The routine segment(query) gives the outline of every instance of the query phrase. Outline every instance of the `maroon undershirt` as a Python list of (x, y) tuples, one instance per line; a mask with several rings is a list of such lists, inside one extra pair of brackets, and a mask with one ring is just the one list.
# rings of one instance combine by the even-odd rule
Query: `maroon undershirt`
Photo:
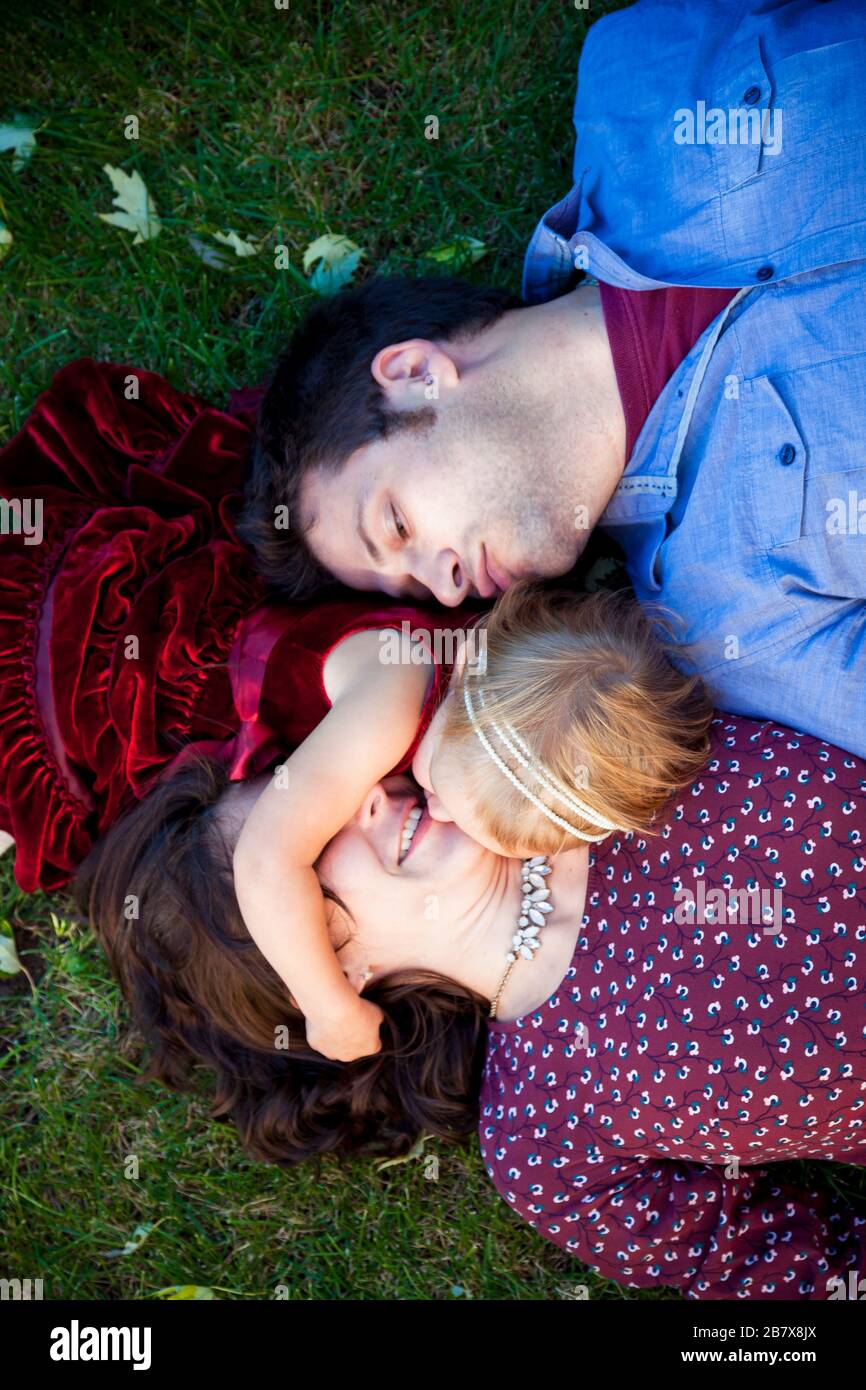
[(637, 439), (651, 409), (666, 383), (707, 326), (737, 293), (736, 289), (675, 287), (645, 291), (623, 290), (599, 282), (601, 301), (626, 423), (626, 460), (630, 457)]

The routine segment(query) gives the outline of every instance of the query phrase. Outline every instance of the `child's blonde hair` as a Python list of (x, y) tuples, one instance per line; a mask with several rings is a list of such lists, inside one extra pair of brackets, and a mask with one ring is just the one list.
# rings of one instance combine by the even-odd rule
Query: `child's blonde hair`
[[(444, 738), (460, 756), (467, 787), (486, 831), (509, 853), (556, 853), (605, 835), (612, 823), (618, 830), (650, 831), (655, 816), (677, 789), (692, 782), (707, 757), (712, 704), (699, 676), (683, 674), (671, 663), (646, 614), (627, 592), (582, 594), (547, 590), (524, 580), (510, 588), (467, 636), (467, 662), (455, 679), (445, 711)], [(511, 725), (545, 773), (565, 786), (591, 814), (582, 814), (555, 798), (503, 745), (492, 725)], [(494, 762), (477, 733), (464, 700), (467, 683), (476, 722), (499, 757), (549, 809), (584, 833), (582, 839), (545, 816)]]

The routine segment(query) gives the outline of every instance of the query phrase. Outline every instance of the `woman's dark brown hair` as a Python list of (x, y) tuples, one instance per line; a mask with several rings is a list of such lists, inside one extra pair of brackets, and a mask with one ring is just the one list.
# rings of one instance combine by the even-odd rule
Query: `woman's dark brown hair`
[(216, 814), (219, 798), (230, 784), (222, 766), (197, 757), (157, 787), (121, 819), (95, 847), (78, 874), (75, 892), (80, 910), (88, 915), (150, 1052), (147, 1074), (179, 1090), (189, 1084), (196, 1063), (212, 1070), (217, 1081), (213, 1115), (234, 1121), (244, 1146), (256, 1158), (286, 1166), (323, 1153), (403, 1154), (423, 1131), (457, 1143), (474, 1130), (486, 1038), (487, 1001), (445, 977), (417, 972), (393, 974), (363, 992), (383, 1009), (382, 1051), (350, 1063), (331, 1062), (306, 1045), (302, 1015), (290, 1003), (286, 989), (247, 933), (235, 899), (230, 852)]

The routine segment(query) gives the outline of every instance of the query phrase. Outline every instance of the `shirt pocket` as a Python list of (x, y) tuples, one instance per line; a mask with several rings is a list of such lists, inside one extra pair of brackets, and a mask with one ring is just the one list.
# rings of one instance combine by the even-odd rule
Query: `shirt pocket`
[[(833, 437), (830, 420), (826, 412), (816, 418), (814, 443), (804, 425), (801, 430), (784, 396), (796, 387), (787, 379), (764, 376), (752, 381), (757, 412), (752, 422), (753, 437), (760, 442), (752, 457), (752, 525), (776, 585), (804, 625), (812, 626), (828, 616), (827, 603), (866, 597), (866, 464), (858, 448), (840, 448), (841, 435)], [(807, 411), (811, 391), (829, 386), (820, 367), (815, 369), (822, 382), (806, 380), (795, 374), (802, 391), (801, 407)], [(822, 399), (836, 400), (836, 392)]]
[(714, 152), (718, 186), (724, 194), (759, 174), (763, 153), (763, 136), (770, 140), (778, 126), (778, 116), (773, 103), (773, 86), (763, 58), (759, 41), (756, 37), (749, 43), (745, 61), (713, 90), (712, 98), (695, 106), (695, 143), (706, 143)]
[[(761, 173), (770, 173), (803, 160), (815, 161), (815, 150), (838, 152), (839, 145), (862, 139), (862, 99), (858, 96), (866, 69), (866, 39), (857, 37), (797, 52), (768, 66), (759, 40), (755, 37), (748, 46), (744, 62), (714, 90), (712, 100), (707, 100), (703, 123), (708, 144), (715, 145), (717, 175), (721, 192), (727, 192)], [(814, 192), (814, 175), (807, 181)]]
[(767, 375), (752, 381), (752, 417), (749, 427), (751, 436), (757, 443), (752, 453), (752, 524), (760, 549), (770, 550), (791, 543), (802, 534), (807, 451), (803, 436), (776, 383)]

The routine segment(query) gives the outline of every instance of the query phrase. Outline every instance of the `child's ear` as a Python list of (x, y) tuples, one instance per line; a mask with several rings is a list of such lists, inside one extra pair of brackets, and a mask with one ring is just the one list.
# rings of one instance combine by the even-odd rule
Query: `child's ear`
[(454, 680), (465, 672), (468, 677), (484, 675), (486, 668), (486, 629), (483, 622), (470, 627), (464, 632), (462, 640), (457, 644), (457, 651), (454, 664)]

